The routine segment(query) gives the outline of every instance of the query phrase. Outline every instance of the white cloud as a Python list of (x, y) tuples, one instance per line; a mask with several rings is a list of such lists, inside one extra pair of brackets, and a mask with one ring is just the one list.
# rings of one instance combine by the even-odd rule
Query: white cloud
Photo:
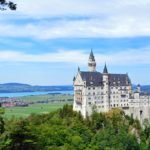
[[(58, 50), (60, 51), (50, 53), (38, 54), (27, 54), (22, 52), (6, 51), (1, 51), (0, 54), (0, 61), (15, 62), (38, 62), (57, 63), (73, 63), (77, 65), (86, 65), (88, 60), (89, 54), (85, 53), (85, 51), (74, 50), (68, 51), (62, 50)], [(114, 65), (126, 65), (145, 64), (150, 64), (150, 49), (146, 48), (144, 49), (134, 50), (130, 50), (119, 52), (107, 54), (102, 54), (96, 53), (95, 55), (97, 64), (99, 65), (103, 65), (105, 61), (106, 62), (109, 64)]]
[[(138, 0), (134, 1), (128, 0), (106, 0), (108, 1), (100, 0), (78, 0), (74, 1), (68, 0), (43, 0), (45, 1), (37, 0), (35, 3), (35, 0), (27, 0), (25, 1), (15, 0), (18, 5), (18, 10), (15, 12), (8, 11), (0, 13), (0, 29), (1, 37), (25, 37), (37, 39), (67, 38), (71, 38), (76, 37), (76, 38), (95, 37), (125, 37), (146, 36), (150, 36), (150, 0)], [(91, 19), (67, 19), (67, 16), (76, 17), (88, 17)], [(58, 17), (57, 21), (53, 20), (46, 21), (46, 18), (56, 18)], [(32, 19), (36, 19), (36, 23), (32, 20)], [(21, 22), (25, 20), (23, 19), (27, 19), (25, 22)]]

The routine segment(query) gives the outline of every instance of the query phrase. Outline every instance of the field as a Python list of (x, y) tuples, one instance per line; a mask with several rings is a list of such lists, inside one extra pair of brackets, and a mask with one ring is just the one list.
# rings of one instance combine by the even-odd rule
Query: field
[[(28, 102), (34, 102), (34, 104), (30, 104), (29, 106), (25, 107), (7, 107), (5, 108), (5, 112), (4, 117), (8, 119), (12, 118), (13, 117), (18, 118), (23, 117), (27, 117), (31, 114), (35, 114), (46, 113), (57, 110), (58, 109), (63, 107), (63, 105), (68, 104), (72, 104), (73, 96), (74, 95), (57, 94), (55, 95), (43, 95), (31, 96), (19, 97), (18, 99), (19, 101)], [(42, 104), (38, 102), (40, 101), (48, 101), (46, 100), (50, 101), (48, 103), (44, 103)]]
[(29, 96), (19, 97), (18, 100), (23, 101), (33, 102), (38, 101), (47, 100), (52, 101), (52, 100), (56, 101), (54, 100), (61, 101), (66, 101), (71, 99), (72, 101), (73, 99), (73, 95), (65, 94), (49, 94), (45, 95), (39, 95), (31, 96), (33, 95)]
[(12, 117), (18, 118), (23, 117), (27, 117), (31, 114), (35, 114), (46, 113), (57, 110), (57, 109), (62, 108), (65, 103), (61, 103), (53, 104), (49, 103), (47, 104), (36, 104), (30, 105), (27, 107), (16, 107), (6, 108), (5, 111), (4, 117), (8, 119), (10, 119)]

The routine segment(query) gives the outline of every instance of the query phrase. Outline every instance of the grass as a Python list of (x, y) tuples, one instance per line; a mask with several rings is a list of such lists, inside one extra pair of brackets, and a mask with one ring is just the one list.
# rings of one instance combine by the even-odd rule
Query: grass
[[(62, 108), (64, 104), (72, 104), (73, 99), (73, 95), (63, 94), (50, 94), (46, 95), (42, 95), (30, 96), (18, 97), (17, 100), (27, 102), (34, 102), (39, 101), (46, 100), (50, 101), (50, 103), (43, 104), (39, 103), (37, 103), (30, 105), (27, 107), (13, 107), (5, 108), (5, 112), (4, 117), (8, 119), (12, 118), (13, 117), (17, 118), (24, 117), (28, 117), (29, 115), (34, 113), (35, 114), (46, 113), (57, 110), (57, 109)], [(51, 102), (53, 100), (57, 100), (56, 104)]]
[(48, 95), (39, 95), (31, 96), (33, 95), (29, 96), (25, 96), (17, 98), (18, 100), (22, 101), (35, 102), (36, 101), (47, 100), (51, 101), (52, 100), (58, 100), (62, 101), (63, 100), (67, 101), (68, 99), (72, 99), (73, 101), (73, 95), (65, 94), (53, 94), (55, 95), (51, 94), (46, 94)]
[(57, 109), (62, 108), (65, 103), (50, 103), (46, 104), (36, 104), (30, 105), (27, 107), (17, 107), (5, 108), (5, 112), (4, 117), (5, 118), (9, 119), (13, 117), (17, 118), (24, 117), (28, 117), (29, 115), (34, 113), (35, 114), (46, 113), (57, 110)]

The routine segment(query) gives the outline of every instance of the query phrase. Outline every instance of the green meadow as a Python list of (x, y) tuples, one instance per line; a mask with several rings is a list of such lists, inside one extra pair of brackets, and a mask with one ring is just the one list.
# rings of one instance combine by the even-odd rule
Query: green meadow
[(13, 117), (18, 118), (23, 117), (27, 117), (31, 114), (35, 114), (46, 113), (57, 110), (57, 109), (62, 108), (65, 103), (61, 103), (53, 104), (49, 103), (47, 104), (34, 104), (30, 105), (27, 107), (17, 107), (5, 108), (5, 112), (4, 117), (8, 119), (12, 118)]
[[(34, 102), (34, 104), (29, 104), (29, 106), (25, 107), (9, 107), (5, 108), (5, 112), (4, 117), (8, 119), (9, 119), (13, 117), (17, 118), (24, 117), (22, 118), (27, 117), (31, 114), (39, 114), (51, 112), (63, 107), (66, 104), (72, 104), (73, 99), (73, 95), (57, 94), (55, 95), (45, 95), (29, 96), (19, 97), (18, 99), (19, 101), (28, 102)], [(47, 100), (50, 102), (48, 103), (35, 103), (38, 101), (42, 101)]]
[(30, 95), (32, 96), (27, 96), (19, 97), (18, 100), (23, 101), (33, 102), (37, 101), (46, 100), (52, 101), (52, 100), (56, 101), (54, 100), (60, 101), (64, 101), (73, 100), (73, 95), (65, 94), (48, 94), (46, 95), (36, 95), (34, 96)]

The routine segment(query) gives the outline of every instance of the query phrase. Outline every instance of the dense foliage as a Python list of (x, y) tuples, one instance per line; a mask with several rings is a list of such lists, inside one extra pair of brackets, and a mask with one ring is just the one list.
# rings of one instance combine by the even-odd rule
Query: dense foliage
[(48, 114), (34, 115), (33, 113), (30, 117), (23, 119), (13, 119), (4, 121), (1, 114), (0, 147), (1, 150), (84, 150), (82, 149), (89, 150), (146, 150), (150, 149), (150, 127), (148, 121), (145, 121), (144, 125), (144, 129), (142, 129), (138, 121), (125, 115), (121, 110), (115, 109), (107, 113), (95, 113), (90, 117), (84, 120), (80, 114), (72, 111), (72, 106), (65, 105), (62, 109)]
[(0, 10), (6, 10), (7, 8), (7, 7), (12, 10), (16, 10), (17, 6), (16, 8), (16, 3), (15, 5), (12, 1), (0, 0)]

